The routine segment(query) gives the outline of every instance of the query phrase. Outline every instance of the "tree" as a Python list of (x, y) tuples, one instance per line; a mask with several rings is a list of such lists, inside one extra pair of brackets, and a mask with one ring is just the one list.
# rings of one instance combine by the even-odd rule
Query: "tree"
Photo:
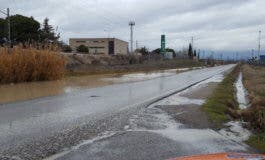
[[(166, 52), (170, 52), (174, 54), (175, 54), (175, 50), (171, 48), (166, 48)], [(154, 53), (160, 54), (160, 50), (162, 49), (158, 48), (154, 50), (151, 52)]]
[(77, 52), (85, 53), (89, 53), (89, 48), (88, 47), (84, 45), (81, 45), (77, 47)]
[(7, 34), (6, 29), (7, 24), (5, 20), (5, 19), (0, 18), (0, 46), (1, 46), (5, 43), (4, 38), (6, 38), (7, 37), (6, 32)]
[[(10, 17), (11, 29), (11, 39), (13, 42), (22, 43), (34, 41), (37, 41), (39, 37), (40, 23), (37, 21), (32, 17), (27, 17), (20, 15), (15, 15)], [(5, 30), (5, 34), (3, 35), (7, 35), (7, 30)]]
[(174, 54), (175, 54), (175, 50), (171, 48), (166, 48), (166, 52), (170, 52)]
[(7, 32), (6, 31), (7, 27), (7, 23), (5, 19), (0, 18), (0, 38), (3, 38), (7, 36), (6, 34)]
[(189, 45), (188, 54), (189, 58), (192, 59), (193, 57), (193, 50), (191, 42)]
[(151, 52), (155, 54), (160, 54), (160, 48), (158, 48), (154, 50)]
[(197, 55), (197, 51), (195, 49), (194, 52), (193, 57), (196, 57)]
[(62, 47), (62, 51), (68, 53), (72, 52), (72, 48), (68, 45), (63, 45)]
[(137, 53), (141, 53), (142, 55), (146, 55), (150, 52), (149, 51), (146, 47), (141, 47), (143, 48), (137, 49), (136, 50)]
[(49, 23), (49, 19), (47, 18), (45, 18), (43, 24), (43, 26), (41, 30), (40, 37), (42, 42), (53, 42), (58, 41), (59, 37), (60, 39), (59, 33), (57, 36), (55, 33), (53, 28)]

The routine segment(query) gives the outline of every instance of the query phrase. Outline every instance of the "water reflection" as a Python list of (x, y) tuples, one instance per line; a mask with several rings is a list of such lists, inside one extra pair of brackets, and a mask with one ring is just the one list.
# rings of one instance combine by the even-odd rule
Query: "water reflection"
[[(174, 75), (182, 69), (172, 69), (168, 70), (144, 73), (146, 72), (139, 73), (127, 74), (120, 75), (122, 74), (110, 75), (103, 75), (83, 76), (69, 77), (59, 81), (39, 82), (22, 83), (9, 85), (0, 85), (0, 103), (6, 103), (26, 100), (38, 98), (42, 97), (53, 96), (62, 94), (67, 93), (71, 93), (77, 90), (88, 88), (92, 88), (119, 83), (134, 82), (152, 79), (155, 78)], [(162, 80), (161, 79), (160, 91), (163, 91)], [(130, 93), (129, 97), (133, 96), (132, 95), (131, 90)]]

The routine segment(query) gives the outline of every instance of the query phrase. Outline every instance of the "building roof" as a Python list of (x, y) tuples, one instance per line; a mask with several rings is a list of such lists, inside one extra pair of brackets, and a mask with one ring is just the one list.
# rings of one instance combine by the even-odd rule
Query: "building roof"
[(69, 38), (69, 40), (107, 40), (105, 39), (113, 40), (117, 40), (122, 41), (127, 43), (129, 42), (116, 38)]

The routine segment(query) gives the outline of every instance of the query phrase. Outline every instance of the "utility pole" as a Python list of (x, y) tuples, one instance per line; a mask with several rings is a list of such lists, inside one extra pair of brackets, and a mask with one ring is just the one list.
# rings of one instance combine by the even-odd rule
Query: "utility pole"
[(7, 9), (7, 13), (8, 27), (8, 39), (9, 49), (10, 49), (12, 44), (11, 39), (11, 30), (10, 26), (11, 28), (10, 23), (10, 11), (8, 7)]
[(261, 47), (261, 31), (259, 31), (259, 36), (258, 49), (258, 59), (260, 57)]
[(133, 52), (133, 27), (135, 26), (135, 22), (134, 21), (130, 21), (129, 24), (131, 32), (130, 38), (131, 46), (131, 55)]
[(193, 51), (194, 49), (194, 45), (193, 47), (194, 43), (194, 37), (192, 36), (191, 43)]
[(10, 21), (10, 10), (8, 7), (6, 12), (0, 10), (1, 13), (7, 16), (7, 23), (8, 35), (7, 40), (8, 38), (8, 51), (10, 54), (11, 44), (12, 44), (11, 39), (11, 31), (10, 26), (11, 28)]

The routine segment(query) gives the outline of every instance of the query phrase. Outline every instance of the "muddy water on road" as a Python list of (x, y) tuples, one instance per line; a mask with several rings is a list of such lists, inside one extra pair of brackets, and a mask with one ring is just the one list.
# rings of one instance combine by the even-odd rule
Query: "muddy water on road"
[[(160, 77), (165, 76), (170, 76), (184, 71), (191, 70), (188, 68), (181, 68), (177, 69), (173, 69), (160, 71), (137, 73), (128, 74), (124, 74), (108, 75), (110, 74), (102, 75), (94, 75), (84, 76), (68, 77), (62, 80), (57, 81), (41, 82), (36, 82), (24, 83), (4, 85), (0, 85), (0, 104), (5, 103), (33, 99), (42, 97), (53, 96), (71, 92), (82, 89), (94, 88), (113, 84), (122, 83), (142, 81)], [(200, 69), (198, 68), (191, 68), (194, 69)]]
[[(200, 109), (200, 106), (211, 93), (218, 82), (222, 81), (223, 77), (222, 75), (218, 75), (208, 80), (200, 83), (186, 90), (168, 97), (151, 105), (146, 108), (142, 108), (137, 113), (130, 116), (123, 130), (115, 131), (97, 138), (94, 140), (90, 140), (76, 147), (73, 147), (73, 149), (50, 158), (47, 160), (72, 160), (91, 159), (96, 160), (100, 159), (119, 160), (125, 159), (132, 160), (138, 159), (153, 160), (166, 159), (179, 156), (210, 153), (223, 152), (255, 152), (243, 142), (249, 137), (250, 133), (241, 126), (240, 122), (229, 122), (226, 128), (218, 131), (210, 129), (207, 123), (207, 118)], [(197, 125), (202, 122), (201, 126)]]

